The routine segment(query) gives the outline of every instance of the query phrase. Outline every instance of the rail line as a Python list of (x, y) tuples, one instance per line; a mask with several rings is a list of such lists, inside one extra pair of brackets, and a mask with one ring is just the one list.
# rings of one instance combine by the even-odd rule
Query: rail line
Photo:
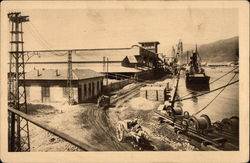
[(134, 97), (139, 94), (139, 92), (140, 88), (146, 85), (145, 83), (140, 83), (140, 84), (135, 86), (131, 88), (127, 91), (125, 92), (121, 95), (119, 95), (119, 96), (112, 99), (111, 98), (111, 103), (112, 105), (116, 104), (116, 107), (118, 107), (123, 103), (128, 100)]

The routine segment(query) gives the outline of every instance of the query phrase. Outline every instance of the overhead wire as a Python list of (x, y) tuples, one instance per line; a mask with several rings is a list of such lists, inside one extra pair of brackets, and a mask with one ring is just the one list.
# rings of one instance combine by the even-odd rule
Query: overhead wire
[[(237, 67), (231, 70), (225, 74), (224, 74), (218, 78), (209, 83), (210, 84), (211, 84), (219, 80), (225, 76), (229, 74), (235, 70), (239, 68)], [(188, 96), (188, 95), (192, 95), (190, 94), (197, 92), (197, 93), (200, 91), (193, 91), (181, 97), (178, 98), (181, 99)]]
[(208, 92), (202, 93), (201, 94), (190, 97), (185, 98), (181, 99), (174, 100), (174, 102), (187, 100), (190, 99), (201, 96), (207, 94), (211, 93), (218, 90), (223, 89), (225, 87), (229, 86), (238, 82), (240, 81), (238, 80), (235, 81), (225, 85), (212, 90)]
[(26, 26), (29, 31), (29, 32), (31, 35), (42, 47), (49, 48), (40, 38), (41, 37), (36, 36), (36, 34), (35, 33), (29, 25), (27, 22), (27, 26)]
[[(45, 38), (44, 40), (44, 38), (40, 33), (33, 23), (31, 22), (30, 21), (31, 26), (40, 38), (45, 44), (46, 46), (47, 44), (48, 49), (52, 50), (52, 48), (50, 47), (52, 47), (50, 43), (48, 41), (47, 42)], [(63, 54), (60, 52), (55, 53), (56, 52), (51, 52), (53, 53), (56, 55), (62, 56), (67, 54)], [(58, 54), (59, 53), (61, 54)]]
[(51, 45), (44, 38), (40, 33), (33, 23), (31, 22), (29, 22), (27, 27), (29, 28), (32, 35), (40, 44), (47, 49), (51, 50), (51, 53), (58, 56), (63, 56), (68, 54), (66, 53), (58, 52), (54, 52)]
[[(210, 102), (201, 109), (192, 115), (197, 115), (198, 114), (202, 111), (206, 109), (214, 100), (216, 100), (219, 95), (224, 91), (226, 87), (223, 87), (222, 89)], [(229, 84), (233, 79), (236, 75), (235, 73), (234, 75), (229, 81), (227, 84)]]
[(27, 28), (28, 28), (30, 33), (32, 36), (37, 42), (38, 43), (43, 47), (47, 49), (50, 49), (50, 47), (44, 42), (43, 41), (35, 32), (31, 27), (28, 22), (27, 24)]

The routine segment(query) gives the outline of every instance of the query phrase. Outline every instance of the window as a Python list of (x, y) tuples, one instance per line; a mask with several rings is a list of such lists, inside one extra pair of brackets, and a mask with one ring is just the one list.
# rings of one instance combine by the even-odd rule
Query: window
[(95, 94), (95, 91), (94, 82), (92, 82), (92, 96), (96, 95)]
[(99, 81), (97, 81), (97, 91), (99, 94)]
[(49, 86), (46, 86), (42, 87), (42, 97), (50, 97), (50, 87)]
[(100, 87), (101, 91), (100, 89), (101, 93), (103, 90), (103, 81), (101, 79), (100, 83)]
[(84, 96), (87, 96), (87, 86), (88, 85), (84, 84)]
[(81, 91), (81, 99), (83, 99), (84, 95), (85, 91), (84, 93), (84, 85), (82, 84), (80, 85)]
[(91, 96), (91, 83), (89, 83), (89, 96)]

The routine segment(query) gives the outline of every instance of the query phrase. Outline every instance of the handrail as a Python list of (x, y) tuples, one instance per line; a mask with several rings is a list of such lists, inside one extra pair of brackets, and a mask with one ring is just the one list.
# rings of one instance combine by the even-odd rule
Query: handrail
[(85, 151), (98, 151), (100, 150), (90, 145), (83, 143), (69, 135), (58, 130), (57, 129), (50, 126), (42, 122), (35, 119), (29, 115), (26, 114), (22, 112), (15, 109), (9, 107), (8, 110), (9, 111), (19, 116), (28, 121), (45, 130), (55, 135), (68, 142)]

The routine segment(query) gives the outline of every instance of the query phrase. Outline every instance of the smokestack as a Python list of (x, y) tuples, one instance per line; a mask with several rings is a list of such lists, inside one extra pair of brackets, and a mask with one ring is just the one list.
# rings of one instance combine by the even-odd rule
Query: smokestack
[(56, 76), (60, 76), (60, 74), (58, 69), (56, 69)]

